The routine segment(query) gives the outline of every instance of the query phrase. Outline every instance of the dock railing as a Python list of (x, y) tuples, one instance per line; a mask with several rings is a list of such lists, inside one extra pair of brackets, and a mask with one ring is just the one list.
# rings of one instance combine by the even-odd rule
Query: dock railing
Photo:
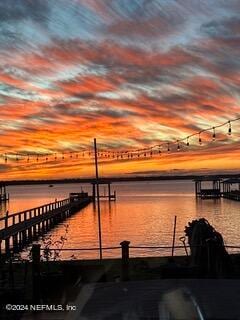
[(62, 200), (51, 202), (47, 204), (41, 205), (41, 206), (25, 210), (20, 212), (14, 213), (9, 215), (9, 214), (7, 210), (6, 215), (7, 216), (0, 218), (0, 230), (2, 230), (10, 226), (12, 226), (18, 223), (26, 221), (33, 218), (33, 217), (37, 217), (42, 215), (47, 212), (55, 210), (63, 207), (69, 205), (71, 199), (67, 198)]

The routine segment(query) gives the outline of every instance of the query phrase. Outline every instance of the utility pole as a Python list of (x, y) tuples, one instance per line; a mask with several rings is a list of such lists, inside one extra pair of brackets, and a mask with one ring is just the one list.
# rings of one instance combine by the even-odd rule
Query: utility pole
[(102, 260), (102, 242), (101, 225), (101, 219), (100, 202), (99, 187), (99, 183), (98, 166), (98, 162), (97, 147), (96, 138), (94, 138), (94, 145), (95, 163), (96, 180), (97, 196), (97, 208), (98, 220), (98, 224), (99, 242), (99, 250), (100, 260)]

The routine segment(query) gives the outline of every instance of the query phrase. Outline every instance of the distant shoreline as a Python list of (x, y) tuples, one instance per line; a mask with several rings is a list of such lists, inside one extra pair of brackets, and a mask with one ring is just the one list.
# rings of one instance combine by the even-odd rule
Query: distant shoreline
[[(216, 175), (191, 175), (159, 176), (146, 176), (124, 177), (114, 177), (102, 178), (98, 181), (103, 182), (121, 182), (142, 181), (155, 181), (178, 180), (192, 180), (203, 177), (214, 178), (224, 179), (231, 178), (240, 178), (240, 174), (222, 174)], [(59, 184), (82, 183), (91, 183), (97, 181), (93, 178), (74, 178), (70, 179), (53, 179), (31, 180), (10, 180), (2, 181), (3, 184), (8, 185), (30, 185), (53, 184)]]

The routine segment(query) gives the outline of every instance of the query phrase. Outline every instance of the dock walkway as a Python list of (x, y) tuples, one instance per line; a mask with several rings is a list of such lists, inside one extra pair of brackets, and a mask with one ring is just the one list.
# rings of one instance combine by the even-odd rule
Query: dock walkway
[(28, 244), (37, 239), (39, 235), (42, 235), (52, 228), (58, 223), (86, 206), (92, 201), (92, 197), (90, 197), (85, 193), (82, 197), (81, 193), (62, 200), (53, 202), (34, 208), (13, 214), (8, 214), (4, 217), (0, 219), (0, 255), (2, 252), (2, 244), (4, 241), (4, 250), (5, 254), (9, 254), (12, 250), (14, 252), (19, 252)]

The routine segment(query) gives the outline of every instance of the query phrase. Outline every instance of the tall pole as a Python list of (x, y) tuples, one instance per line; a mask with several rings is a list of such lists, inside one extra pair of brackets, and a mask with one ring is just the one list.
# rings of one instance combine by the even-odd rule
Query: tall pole
[(176, 230), (177, 216), (175, 216), (174, 219), (174, 226), (173, 233), (172, 248), (172, 258), (174, 256), (175, 242)]
[(95, 163), (96, 181), (97, 201), (97, 205), (98, 223), (99, 241), (99, 250), (100, 260), (102, 260), (102, 242), (101, 225), (101, 217), (100, 206), (99, 189), (99, 185), (98, 164), (97, 147), (96, 138), (94, 138), (94, 145)]

